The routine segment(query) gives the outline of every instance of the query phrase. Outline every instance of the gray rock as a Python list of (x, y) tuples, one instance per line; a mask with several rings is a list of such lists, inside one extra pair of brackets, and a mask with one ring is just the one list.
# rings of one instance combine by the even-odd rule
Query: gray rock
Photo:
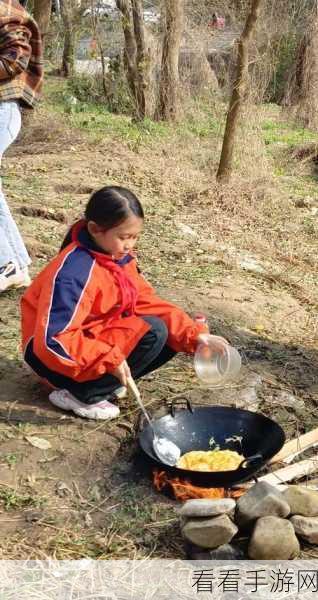
[(241, 548), (238, 547), (231, 544), (222, 544), (224, 545), (218, 547), (218, 548), (214, 549), (209, 552), (210, 556), (210, 560), (244, 560), (244, 554)]
[(251, 537), (248, 549), (248, 555), (250, 559), (257, 560), (289, 560), (298, 556), (300, 549), (299, 543), (296, 537), (293, 525), (290, 521), (273, 516), (266, 516), (257, 520), (256, 524)]
[(195, 545), (191, 544), (187, 544), (186, 549), (186, 554), (188, 559), (197, 560), (208, 560), (206, 561), (215, 560), (241, 560), (245, 558), (243, 550), (237, 546), (230, 544), (226, 544), (222, 545), (215, 549), (209, 550), (205, 550)]
[(30, 523), (34, 523), (41, 520), (41, 519), (45, 518), (45, 514), (44, 513), (40, 511), (33, 510), (26, 513), (25, 514), (25, 518), (26, 522)]
[(312, 544), (318, 544), (318, 517), (307, 517), (300, 515), (293, 515), (290, 520), (294, 528), (296, 534), (298, 535), (306, 541)]
[(203, 548), (211, 549), (230, 542), (239, 529), (234, 524), (227, 515), (221, 515), (213, 518), (199, 519), (190, 519), (182, 529), (182, 533), (186, 540)]
[(201, 517), (218, 516), (218, 515), (231, 513), (235, 509), (236, 503), (234, 499), (228, 498), (222, 499), (193, 499), (186, 501), (182, 507), (178, 510), (178, 514), (183, 517)]
[(250, 272), (255, 273), (261, 273), (261, 274), (265, 273), (265, 271), (264, 267), (253, 258), (251, 257), (245, 257), (239, 262), (239, 266), (243, 269)]
[(189, 225), (179, 222), (177, 222), (176, 225), (182, 235), (196, 237), (198, 236), (197, 232), (191, 227)]
[(306, 489), (305, 487), (301, 487), (296, 485), (290, 485), (282, 494), (284, 498), (289, 505), (291, 514), (296, 515), (300, 515), (310, 517), (318, 516), (318, 492), (313, 490)]
[(276, 488), (265, 482), (258, 482), (245, 494), (238, 499), (236, 509), (235, 520), (239, 527), (243, 528), (250, 525), (258, 518), (267, 516), (286, 517), (290, 514), (290, 508), (287, 502)]

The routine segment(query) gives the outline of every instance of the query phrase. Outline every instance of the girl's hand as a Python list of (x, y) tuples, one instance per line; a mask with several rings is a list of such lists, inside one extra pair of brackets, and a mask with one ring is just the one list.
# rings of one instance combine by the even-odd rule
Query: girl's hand
[(197, 340), (198, 344), (202, 344), (207, 347), (207, 348), (211, 353), (216, 352), (224, 354), (226, 347), (230, 343), (224, 338), (219, 336), (215, 336), (208, 333), (202, 333), (198, 335)]
[(113, 371), (113, 375), (117, 378), (118, 378), (122, 385), (126, 387), (127, 385), (127, 378), (131, 376), (131, 374), (130, 369), (126, 360), (125, 360)]

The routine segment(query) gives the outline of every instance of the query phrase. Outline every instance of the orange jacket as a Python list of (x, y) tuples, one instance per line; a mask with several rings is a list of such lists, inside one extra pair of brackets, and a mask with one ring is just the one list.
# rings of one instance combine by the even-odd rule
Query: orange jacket
[(84, 229), (78, 236), (78, 240), (70, 244), (48, 264), (46, 268), (38, 275), (22, 297), (21, 305), (22, 317), (22, 341), (24, 353), (30, 342), (34, 353), (40, 361), (50, 369), (79, 382), (95, 379), (106, 373), (114, 371), (131, 352), (150, 327), (140, 316), (145, 315), (159, 316), (166, 324), (169, 334), (167, 342), (172, 349), (191, 353), (195, 351), (197, 335), (204, 329), (178, 307), (161, 299), (138, 271), (135, 259), (130, 254), (118, 263), (138, 291), (134, 315), (112, 318), (112, 314), (121, 302), (121, 294), (115, 276), (103, 263), (104, 254), (94, 250)]

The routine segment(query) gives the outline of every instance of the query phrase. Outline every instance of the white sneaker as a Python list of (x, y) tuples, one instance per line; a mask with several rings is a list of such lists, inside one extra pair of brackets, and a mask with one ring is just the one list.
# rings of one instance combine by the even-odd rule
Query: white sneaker
[(31, 281), (30, 276), (29, 278), (28, 268), (21, 269), (15, 262), (12, 261), (7, 264), (1, 267), (0, 268), (0, 293), (10, 288), (15, 288), (26, 287), (30, 285)]
[(91, 405), (83, 403), (76, 399), (71, 393), (64, 389), (59, 389), (50, 393), (49, 400), (56, 406), (67, 411), (72, 411), (77, 415), (85, 418), (99, 420), (109, 420), (117, 417), (120, 413), (119, 408), (111, 403), (106, 399), (100, 401), (100, 402)]

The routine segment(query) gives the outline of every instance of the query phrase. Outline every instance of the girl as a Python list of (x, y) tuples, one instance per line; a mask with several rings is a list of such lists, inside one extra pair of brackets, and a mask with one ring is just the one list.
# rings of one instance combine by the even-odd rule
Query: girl
[(62, 246), (61, 251), (37, 277), (22, 297), (22, 331), (25, 360), (34, 371), (56, 389), (49, 396), (50, 402), (65, 410), (70, 410), (83, 417), (95, 419), (109, 419), (118, 416), (119, 408), (109, 401), (124, 396), (128, 376), (132, 376), (137, 379), (163, 365), (179, 351), (193, 353), (198, 343), (207, 343), (208, 338), (212, 338), (216, 350), (223, 350), (227, 341), (203, 332), (204, 326), (196, 323), (178, 307), (159, 298), (139, 272), (132, 250), (142, 230), (144, 217), (142, 206), (134, 194), (125, 188), (113, 186), (103, 188), (92, 195), (86, 208), (85, 218), (73, 225)]

